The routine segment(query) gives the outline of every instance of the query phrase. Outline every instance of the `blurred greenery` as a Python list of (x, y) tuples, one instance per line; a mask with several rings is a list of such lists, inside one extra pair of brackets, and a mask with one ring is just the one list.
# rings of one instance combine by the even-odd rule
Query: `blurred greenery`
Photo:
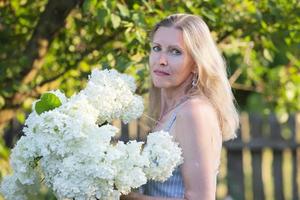
[[(266, 113), (277, 112), (284, 118), (285, 114), (299, 110), (300, 88), (300, 62), (299, 58), (300, 44), (300, 3), (296, 0), (231, 1), (227, 0), (177, 1), (162, 0), (158, 1), (145, 1), (90, 0), (78, 1), (78, 5), (72, 9), (66, 19), (55, 19), (50, 22), (65, 21), (56, 33), (47, 41), (49, 45), (44, 49), (36, 46), (38, 52), (45, 51), (39, 60), (42, 64), (35, 75), (31, 77), (29, 82), (24, 81), (24, 77), (34, 70), (31, 56), (27, 51), (30, 40), (35, 37), (34, 30), (43, 26), (42, 15), (48, 1), (42, 0), (37, 2), (33, 0), (12, 0), (10, 1), (0, 1), (1, 16), (0, 27), (0, 71), (0, 106), (1, 110), (11, 109), (25, 112), (31, 109), (31, 102), (47, 89), (59, 88), (70, 95), (82, 88), (88, 75), (93, 67), (108, 68), (115, 68), (122, 72), (130, 74), (136, 79), (138, 86), (138, 93), (142, 94), (147, 92), (149, 86), (147, 81), (148, 75), (147, 58), (149, 47), (148, 32), (154, 24), (164, 17), (172, 13), (182, 12), (196, 14), (202, 16), (209, 26), (229, 66), (229, 72), (236, 97), (241, 110), (262, 112)], [(26, 73), (22, 73), (25, 68), (30, 70)]]
[[(42, 93), (47, 90), (59, 88), (69, 96), (83, 88), (89, 73), (93, 67), (106, 68), (113, 68), (133, 76), (137, 82), (139, 94), (147, 94), (149, 86), (148, 56), (149, 48), (149, 41), (148, 34), (151, 29), (159, 20), (172, 13), (191, 13), (201, 16), (207, 23), (211, 30), (214, 37), (223, 53), (228, 66), (228, 71), (240, 111), (257, 112), (266, 114), (276, 112), (281, 121), (286, 122), (289, 113), (300, 111), (300, 2), (296, 0), (263, 0), (259, 1), (241, 0), (154, 0), (65, 0), (60, 4), (53, 0), (0, 0), (0, 126), (3, 135), (5, 130), (9, 129), (12, 118), (23, 124), (27, 114), (31, 109), (31, 103)], [(7, 173), (6, 163), (8, 159), (9, 151), (1, 138), (0, 147), (0, 177)], [(57, 15), (65, 10), (69, 10), (66, 16)]]

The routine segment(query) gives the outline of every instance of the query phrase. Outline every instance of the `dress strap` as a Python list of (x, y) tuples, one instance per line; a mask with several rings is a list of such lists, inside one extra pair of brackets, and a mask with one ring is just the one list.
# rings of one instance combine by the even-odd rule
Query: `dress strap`
[(181, 104), (176, 107), (170, 119), (167, 124), (165, 129), (163, 129), (167, 132), (169, 132), (172, 127), (172, 126), (174, 123), (176, 119), (178, 110), (179, 110), (180, 106), (181, 105), (188, 99), (185, 99)]
[(176, 113), (174, 112), (166, 127), (164, 130), (167, 132), (169, 132), (176, 119)]

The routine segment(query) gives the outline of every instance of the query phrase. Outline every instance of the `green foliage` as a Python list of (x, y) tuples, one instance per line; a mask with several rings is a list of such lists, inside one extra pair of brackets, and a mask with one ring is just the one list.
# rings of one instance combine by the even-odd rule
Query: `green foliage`
[[(300, 64), (299, 56), (300, 50), (300, 3), (296, 0), (264, 0), (260, 1), (240, 0), (188, 0), (184, 1), (174, 0), (144, 1), (96, 0), (86, 0), (70, 13), (60, 31), (54, 37), (36, 77), (29, 84), (23, 84), (20, 72), (28, 63), (28, 58), (24, 53), (27, 44), (48, 1), (42, 0), (37, 2), (33, 0), (13, 0), (0, 4), (0, 43), (0, 86), (0, 106), (2, 110), (10, 105), (10, 99), (17, 93), (27, 94), (27, 98), (35, 99), (40, 95), (39, 88), (52, 84), (64, 91), (68, 96), (84, 87), (87, 77), (93, 67), (106, 68), (113, 68), (131, 75), (136, 79), (138, 86), (137, 92), (141, 94), (147, 93), (149, 86), (149, 73), (148, 64), (149, 42), (148, 34), (154, 24), (164, 17), (173, 13), (192, 13), (203, 17), (209, 26), (228, 64), (230, 76), (238, 70), (240, 74), (233, 84), (237, 100), (242, 110), (251, 111), (259, 111), (255, 108), (261, 107), (260, 112), (269, 112), (288, 113), (300, 110), (300, 82), (299, 78)], [(25, 106), (25, 102), (20, 105), (25, 112), (31, 107)], [(12, 84), (6, 85), (7, 80), (13, 80)]]
[[(40, 16), (40, 15), (44, 8), (46, 0), (42, 0), (37, 2), (33, 0), (10, 0), (12, 1), (1, 3), (0, 1), (0, 19), (1, 17), (0, 25), (0, 69), (0, 78), (1, 86), (7, 79), (12, 78), (10, 79), (16, 78), (22, 67), (28, 62), (27, 57), (23, 55), (23, 51), (25, 48), (27, 43), (30, 38)], [(0, 96), (4, 97), (12, 96), (14, 92), (20, 88), (24, 89), (27, 85), (20, 85), (19, 80), (15, 79), (14, 84), (9, 87), (5, 88), (1, 88)]]
[(8, 160), (9, 154), (9, 149), (6, 148), (4, 142), (2, 138), (0, 138), (0, 158), (3, 159)]
[(51, 93), (44, 93), (41, 97), (41, 99), (40, 100), (36, 102), (35, 107), (35, 111), (39, 114), (46, 111), (52, 110), (60, 106), (61, 105), (61, 101), (60, 100), (55, 94)]
[(3, 176), (7, 175), (10, 171), (11, 170), (9, 164), (9, 158), (10, 152), (9, 148), (6, 147), (4, 142), (3, 138), (0, 138), (0, 180), (1, 180)]

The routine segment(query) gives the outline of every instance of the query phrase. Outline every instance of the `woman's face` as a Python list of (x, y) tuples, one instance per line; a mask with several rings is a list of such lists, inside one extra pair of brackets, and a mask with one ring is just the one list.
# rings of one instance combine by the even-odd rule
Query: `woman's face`
[(188, 52), (184, 44), (182, 31), (173, 27), (160, 27), (155, 33), (153, 39), (151, 43), (151, 51), (149, 59), (150, 68), (152, 80), (155, 87), (162, 88), (168, 88), (177, 87), (187, 79), (194, 69), (195, 64), (192, 58)]

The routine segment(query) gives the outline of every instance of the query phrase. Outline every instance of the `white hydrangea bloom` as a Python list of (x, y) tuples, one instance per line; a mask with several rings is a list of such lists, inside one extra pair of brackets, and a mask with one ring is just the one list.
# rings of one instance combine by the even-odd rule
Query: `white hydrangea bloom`
[(35, 159), (39, 156), (38, 149), (38, 148), (34, 143), (38, 142), (34, 139), (36, 138), (30, 137), (22, 136), (18, 141), (15, 147), (12, 151), (11, 156), (10, 163), (13, 169), (15, 169), (15, 176), (17, 177), (21, 184), (34, 184), (35, 181), (37, 177), (36, 171), (33, 170), (35, 163)]
[(134, 93), (136, 90), (136, 85), (133, 77), (131, 76), (129, 76), (125, 74), (120, 74), (120, 75), (124, 82), (125, 81), (129, 87), (131, 92)]
[(29, 200), (33, 199), (30, 197), (35, 197), (36, 194), (37, 196), (37, 190), (40, 186), (37, 180), (35, 183), (36, 184), (26, 185), (20, 183), (19, 179), (14, 175), (8, 175), (10, 176), (5, 176), (2, 181), (2, 184), (0, 190), (6, 200)]
[[(98, 122), (100, 124), (104, 123), (105, 121), (110, 122), (115, 119), (125, 119), (126, 123), (138, 117), (142, 114), (144, 108), (143, 106), (143, 102), (141, 98), (137, 98), (133, 92), (136, 90), (133, 78), (123, 74), (118, 73), (116, 70), (105, 70), (101, 71), (97, 69), (93, 70), (86, 87), (82, 92), (87, 96), (91, 104), (97, 109), (99, 109), (99, 113)], [(132, 109), (132, 105), (137, 106)]]
[(114, 165), (118, 166), (118, 173), (115, 179), (115, 183), (117, 188), (121, 193), (126, 194), (130, 192), (131, 188), (136, 188), (146, 183), (147, 179), (144, 172), (143, 173), (143, 168), (149, 165), (149, 161), (148, 158), (141, 155), (142, 146), (143, 142), (141, 142), (131, 141), (126, 144), (122, 143), (124, 142), (119, 141), (116, 146), (116, 149), (123, 153), (123, 157), (121, 159), (114, 161)]
[(148, 179), (153, 179), (159, 181), (164, 181), (171, 176), (174, 169), (183, 162), (183, 157), (180, 155), (182, 154), (181, 149), (178, 145), (178, 143), (174, 142), (172, 136), (167, 132), (161, 131), (150, 133), (147, 137), (147, 143), (143, 151), (144, 156), (149, 158), (150, 162), (150, 166), (145, 168), (145, 172)]
[[(55, 109), (36, 114), (34, 107), (36, 102), (33, 103), (33, 110), (26, 120), (23, 130), (24, 136), (18, 141), (11, 154), (11, 164), (15, 174), (5, 177), (2, 183), (1, 190), (6, 199), (25, 199), (33, 199), (27, 196), (33, 194), (32, 189), (37, 188), (43, 176), (43, 183), (53, 191), (59, 200), (94, 200), (99, 199), (106, 200), (119, 199), (121, 193), (128, 194), (132, 188), (136, 188), (146, 183), (148, 177), (163, 181), (179, 162), (181, 152), (177, 145), (172, 142), (171, 138), (164, 133), (153, 133), (149, 137), (146, 147), (142, 153), (142, 142), (131, 141), (126, 144), (119, 141), (116, 145), (111, 141), (119, 130), (115, 127), (108, 124), (100, 126), (103, 122), (109, 122), (115, 119), (121, 119), (126, 123), (140, 116), (143, 111), (142, 98), (134, 94), (136, 88), (133, 78), (113, 70), (93, 70), (86, 88), (77, 94), (68, 99), (58, 90), (49, 92), (56, 94), (63, 104)], [(153, 164), (156, 158), (158, 165)]]
[(25, 128), (24, 126), (23, 131), (25, 135), (29, 134), (33, 134), (36, 133), (37, 129), (38, 128), (40, 123), (42, 123), (42, 118), (40, 118), (38, 114), (33, 110), (29, 115), (25, 121)]
[(131, 102), (130, 103), (125, 109), (125, 111), (121, 117), (121, 118), (124, 123), (128, 123), (129, 122), (133, 119), (135, 119), (141, 116), (141, 112), (142, 114), (144, 109), (143, 100), (141, 96), (134, 95)]
[(73, 95), (68, 102), (62, 105), (59, 109), (62, 112), (74, 118), (79, 118), (82, 120), (86, 120), (94, 123), (97, 119), (99, 114), (99, 110), (94, 107), (90, 104), (88, 99), (87, 96), (81, 93), (77, 95)]

